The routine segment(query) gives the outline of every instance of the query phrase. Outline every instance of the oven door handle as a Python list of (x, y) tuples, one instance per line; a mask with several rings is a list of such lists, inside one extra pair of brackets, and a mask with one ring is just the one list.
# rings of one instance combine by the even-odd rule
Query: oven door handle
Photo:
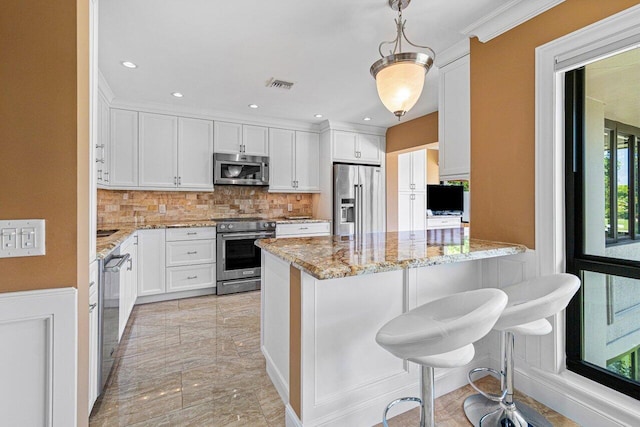
[(275, 233), (267, 232), (263, 233), (243, 233), (221, 234), (218, 235), (224, 240), (236, 240), (250, 238), (260, 239), (263, 238), (270, 238), (275, 237)]

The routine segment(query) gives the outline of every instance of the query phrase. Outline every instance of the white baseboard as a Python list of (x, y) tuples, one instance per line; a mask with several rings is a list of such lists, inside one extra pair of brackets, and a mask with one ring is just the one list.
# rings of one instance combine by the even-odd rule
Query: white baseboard
[(574, 373), (567, 371), (557, 374), (550, 373), (534, 368), (527, 370), (516, 369), (515, 387), (524, 393), (550, 408), (585, 427), (603, 427), (640, 426), (640, 407), (637, 400), (622, 394)]
[(289, 392), (288, 385), (286, 381), (280, 372), (276, 367), (272, 359), (269, 354), (263, 345), (261, 348), (262, 353), (265, 358), (266, 362), (266, 371), (273, 384), (281, 398), (284, 403), (289, 403)]
[(216, 293), (216, 286), (211, 288), (201, 289), (167, 293), (163, 294), (144, 296), (139, 296), (136, 300), (135, 305), (166, 301), (200, 296), (211, 295)]
[(285, 407), (285, 426), (288, 427), (303, 427), (303, 426), (292, 407), (287, 403)]

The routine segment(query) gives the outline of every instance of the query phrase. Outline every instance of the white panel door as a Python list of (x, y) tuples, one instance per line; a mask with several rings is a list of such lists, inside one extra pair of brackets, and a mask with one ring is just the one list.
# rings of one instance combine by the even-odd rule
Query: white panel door
[(179, 117), (178, 123), (178, 182), (180, 188), (189, 189), (205, 189), (209, 190), (213, 189), (213, 121)]
[(296, 190), (301, 191), (319, 191), (319, 164), (320, 150), (319, 135), (315, 133), (306, 132), (296, 131), (295, 168)]
[(149, 230), (138, 230), (138, 296), (144, 296), (162, 294), (166, 292), (165, 279), (165, 229), (153, 229)]
[(381, 160), (381, 137), (375, 135), (363, 134), (358, 134), (358, 144), (357, 153), (358, 161), (364, 163), (380, 164)]
[(407, 153), (403, 153), (398, 155), (398, 191), (412, 192), (412, 152)]
[(411, 219), (411, 226), (413, 231), (422, 230), (426, 230), (426, 192), (414, 192), (412, 195), (413, 197), (411, 209), (412, 210)]
[(269, 150), (269, 131), (268, 127), (243, 125), (242, 135), (243, 143), (243, 152), (248, 155), (257, 156), (268, 156)]
[(334, 131), (333, 136), (333, 161), (342, 161), (355, 162), (357, 161), (356, 154), (357, 140), (358, 134), (350, 132), (338, 131)]
[(96, 260), (90, 264), (89, 271), (89, 325), (89, 388), (88, 392), (89, 398), (89, 412), (90, 412), (98, 396), (98, 336), (99, 332), (98, 315), (98, 261)]
[(217, 153), (223, 153), (236, 154), (241, 151), (242, 139), (242, 124), (226, 122), (214, 121), (214, 151)]
[(177, 140), (178, 136), (177, 129), (178, 118), (174, 116), (146, 113), (140, 112), (139, 116), (140, 132), (140, 155), (139, 186), (144, 187), (177, 187)]
[(269, 191), (290, 191), (294, 190), (294, 171), (294, 161), (296, 137), (295, 131), (282, 129), (271, 128), (269, 131), (269, 141), (270, 139), (269, 149), (270, 153), (269, 158)]
[(134, 111), (115, 109), (111, 109), (110, 114), (109, 174), (108, 181), (109, 186), (114, 187), (134, 187), (138, 186), (138, 112)]
[(408, 192), (398, 192), (398, 231), (410, 231), (412, 228), (411, 213), (412, 215), (412, 193)]
[(470, 66), (469, 55), (463, 57), (440, 69), (439, 118), (439, 173), (441, 177), (452, 176), (468, 175), (470, 171)]

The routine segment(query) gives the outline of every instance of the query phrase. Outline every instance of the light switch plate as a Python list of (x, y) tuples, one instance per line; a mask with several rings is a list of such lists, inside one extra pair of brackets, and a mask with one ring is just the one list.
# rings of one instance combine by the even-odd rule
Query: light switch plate
[(45, 255), (45, 219), (28, 219), (26, 220), (0, 220), (0, 258), (34, 256)]

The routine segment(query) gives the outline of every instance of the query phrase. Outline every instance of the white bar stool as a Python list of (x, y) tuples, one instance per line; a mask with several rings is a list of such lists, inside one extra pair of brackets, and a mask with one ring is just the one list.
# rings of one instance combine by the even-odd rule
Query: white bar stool
[(420, 427), (431, 427), (435, 426), (434, 415), (434, 367), (445, 368), (463, 366), (471, 361), (476, 351), (472, 343), (483, 337), (491, 330), (507, 303), (507, 296), (499, 289), (480, 289), (452, 295), (432, 301), (399, 316), (386, 323), (377, 333), (376, 340), (379, 345), (397, 357), (419, 364), (421, 368), (421, 397), (407, 397), (398, 399), (390, 403), (383, 412), (383, 425), (387, 426), (387, 414), (390, 408), (398, 403), (409, 401), (420, 403), (421, 407)]
[[(544, 335), (552, 332), (552, 325), (545, 319), (564, 310), (580, 286), (580, 280), (575, 276), (568, 274), (557, 274), (540, 277), (503, 288), (509, 299), (507, 306), (493, 328), (501, 333), (501, 372), (488, 368), (476, 368), (469, 372), (469, 382), (478, 393), (469, 397), (464, 401), (464, 410), (467, 417), (474, 426), (493, 427), (551, 427), (550, 423), (540, 414), (529, 406), (513, 400), (514, 390), (514, 334), (529, 335)], [(501, 378), (501, 395), (487, 393), (479, 389), (473, 382), (472, 375), (479, 372), (491, 372)]]

